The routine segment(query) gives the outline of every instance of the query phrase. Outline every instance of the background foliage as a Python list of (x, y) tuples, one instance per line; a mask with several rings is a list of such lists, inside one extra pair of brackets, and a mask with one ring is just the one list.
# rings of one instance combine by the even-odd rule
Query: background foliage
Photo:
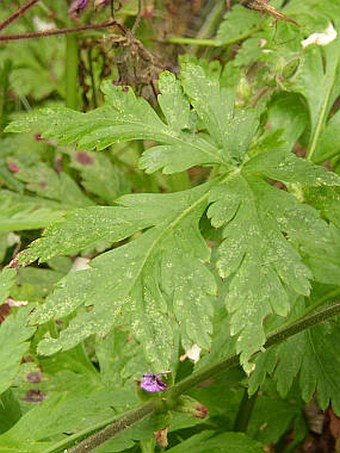
[[(51, 37), (0, 42), (0, 189), (0, 344), (0, 451), (59, 452), (71, 447), (120, 417), (132, 417), (127, 429), (94, 450), (99, 452), (158, 451), (167, 445), (169, 451), (249, 452), (306, 450), (310, 442), (325, 444), (325, 451), (332, 451), (336, 442), (335, 426), (340, 412), (340, 373), (339, 328), (335, 318), (264, 349), (272, 335), (319, 309), (327, 309), (339, 296), (340, 259), (339, 148), (339, 40), (303, 47), (301, 42), (313, 33), (324, 33), (330, 23), (339, 31), (338, 2), (331, 0), (270, 2), (299, 23), (300, 27), (245, 8), (236, 2), (219, 1), (171, 2), (145, 1), (139, 16), (137, 1), (122, 2), (113, 17), (121, 25), (92, 30), (110, 17), (110, 5), (94, 10), (92, 1), (74, 22), (68, 13), (68, 1), (38, 3), (1, 32), (11, 35), (40, 31), (47, 26), (66, 28), (88, 25), (88, 31)], [(137, 385), (144, 372), (166, 372), (164, 379), (170, 387), (169, 398), (151, 397)], [(234, 367), (216, 375), (215, 367), (230, 357), (237, 359)], [(1, 21), (16, 9), (12, 2), (4, 1), (0, 7)], [(138, 411), (148, 410), (150, 400), (157, 410), (144, 419)], [(177, 390), (188, 379), (184, 395), (175, 395)], [(315, 428), (315, 419), (322, 410), (321, 425)], [(209, 379), (196, 380), (206, 369)]]

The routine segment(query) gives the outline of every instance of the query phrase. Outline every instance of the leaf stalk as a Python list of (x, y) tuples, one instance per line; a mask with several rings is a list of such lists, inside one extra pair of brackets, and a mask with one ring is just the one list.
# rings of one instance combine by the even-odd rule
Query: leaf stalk
[[(233, 355), (223, 359), (214, 364), (209, 366), (186, 378), (176, 384), (170, 389), (163, 394), (163, 398), (154, 398), (147, 403), (132, 410), (102, 429), (81, 442), (70, 450), (70, 453), (80, 453), (84, 451), (89, 451), (102, 444), (139, 421), (150, 415), (167, 411), (182, 394), (208, 379), (222, 372), (239, 365), (239, 354), (233, 354)], [(287, 323), (270, 333), (264, 347), (267, 348), (275, 344), (280, 343), (301, 332), (328, 320), (331, 318), (340, 314), (340, 301), (324, 307), (304, 317)], [(260, 350), (253, 354), (252, 359), (262, 351)], [(53, 450), (54, 453), (62, 450)]]

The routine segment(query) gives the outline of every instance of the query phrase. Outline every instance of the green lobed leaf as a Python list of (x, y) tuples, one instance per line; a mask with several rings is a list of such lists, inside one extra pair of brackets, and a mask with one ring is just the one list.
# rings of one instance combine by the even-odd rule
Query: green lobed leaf
[(160, 75), (159, 84), (159, 88), (161, 93), (158, 97), (158, 102), (166, 119), (168, 125), (175, 131), (179, 132), (183, 130), (192, 130), (193, 126), (194, 126), (189, 102), (185, 96), (180, 85), (175, 76), (175, 75), (169, 72), (164, 72)]
[(278, 144), (277, 146), (266, 149), (245, 164), (244, 168), (246, 171), (286, 183), (300, 184), (306, 186), (340, 186), (340, 177), (334, 173), (328, 171), (325, 167), (314, 164), (306, 159), (297, 157), (294, 153), (290, 152), (286, 144)]
[[(76, 253), (84, 247), (94, 246), (103, 240), (113, 244), (148, 228), (134, 240), (93, 260), (91, 269), (67, 277), (32, 318), (32, 322), (40, 323), (77, 312), (59, 338), (47, 338), (40, 344), (39, 351), (44, 354), (70, 348), (93, 333), (104, 335), (115, 326), (131, 324), (134, 337), (142, 343), (147, 360), (160, 370), (169, 367), (180, 337), (185, 350), (195, 343), (206, 349), (210, 347), (212, 307), (210, 298), (217, 292), (212, 274), (204, 267), (210, 256), (197, 225), (210, 202), (208, 213), (214, 227), (223, 227), (223, 241), (219, 248), (217, 267), (221, 277), (225, 280), (225, 303), (230, 316), (230, 334), (238, 335), (237, 348), (247, 372), (251, 367), (247, 359), (266, 341), (262, 322), (270, 313), (285, 317), (297, 295), (308, 295), (312, 277), (323, 280), (327, 269), (318, 269), (312, 260), (332, 243), (331, 231), (313, 208), (299, 203), (303, 196), (303, 186), (337, 185), (340, 178), (326, 170), (288, 152), (287, 146), (270, 137), (253, 142), (258, 126), (256, 113), (234, 108), (235, 91), (232, 84), (220, 79), (220, 66), (207, 67), (191, 62), (184, 64), (180, 84), (169, 72), (162, 75), (160, 101), (166, 123), (162, 121), (145, 101), (109, 83), (105, 85), (107, 106), (84, 115), (72, 111), (69, 124), (55, 115), (54, 131), (45, 126), (46, 132), (70, 142), (82, 140), (91, 147), (97, 137), (96, 148), (114, 141), (147, 138), (162, 144), (150, 148), (141, 159), (141, 165), (149, 171), (163, 168), (164, 172), (176, 172), (197, 164), (221, 163), (221, 179), (192, 190), (170, 194), (141, 194), (122, 197), (117, 206), (108, 208), (88, 208), (74, 212), (47, 230), (45, 235), (21, 256), (24, 263), (36, 259), (47, 260), (57, 254)], [(285, 182), (298, 198), (265, 182), (269, 178)], [(303, 128), (300, 123), (291, 125), (289, 140), (297, 139)], [(177, 117), (173, 114), (174, 105), (181, 106), (183, 113)], [(252, 142), (249, 157), (245, 155)], [(190, 112), (189, 101), (194, 110)]]
[[(184, 347), (195, 342), (203, 348), (208, 348), (210, 343), (212, 307), (210, 297), (216, 290), (216, 285), (213, 277), (204, 264), (209, 258), (210, 253), (198, 229), (198, 222), (207, 204), (207, 192), (211, 185), (207, 184), (188, 191), (168, 195), (169, 203), (160, 209), (164, 216), (158, 216), (159, 224), (131, 242), (95, 258), (91, 263), (91, 269), (71, 274), (62, 281), (60, 286), (32, 316), (31, 323), (42, 323), (52, 318), (62, 317), (83, 306), (66, 330), (62, 331), (58, 339), (47, 338), (39, 345), (39, 353), (50, 355), (61, 348), (68, 349), (95, 332), (104, 335), (116, 324), (129, 324), (136, 339), (142, 344), (145, 356), (157, 371), (167, 369), (177, 351), (178, 336), (180, 333)], [(146, 195), (145, 199), (154, 203), (146, 205), (146, 212), (156, 212), (155, 200), (160, 199), (160, 195)], [(129, 215), (129, 208), (139, 199), (138, 195), (122, 197)], [(175, 204), (176, 199), (182, 201)], [(176, 328), (176, 321), (180, 327)]]
[[(176, 168), (170, 165), (166, 172), (171, 173), (200, 164), (211, 164), (216, 163), (223, 164), (223, 159), (217, 148), (206, 140), (198, 137), (194, 138), (192, 133), (184, 131), (179, 131), (177, 125), (175, 130), (165, 124), (146, 101), (141, 98), (136, 98), (131, 89), (126, 92), (124, 88), (115, 86), (109, 82), (105, 82), (102, 88), (106, 96), (106, 106), (84, 114), (67, 109), (46, 109), (25, 119), (16, 121), (6, 128), (7, 132), (20, 132), (39, 129), (45, 138), (53, 137), (58, 138), (61, 144), (77, 143), (79, 147), (90, 150), (95, 149), (101, 150), (114, 143), (140, 139), (151, 140), (161, 143), (165, 150), (169, 149), (174, 150), (174, 154), (184, 152), (183, 159), (180, 159)], [(156, 170), (154, 160), (151, 153), (152, 147), (146, 159), (141, 161), (141, 166), (151, 172)], [(178, 91), (179, 103), (182, 95)], [(168, 166), (163, 162), (160, 167)], [(184, 129), (188, 124), (183, 124)]]
[(217, 31), (217, 40), (223, 45), (235, 42), (241, 40), (250, 35), (258, 29), (261, 22), (261, 16), (254, 11), (244, 9), (241, 5), (235, 5), (232, 10), (226, 14)]
[(227, 162), (235, 158), (238, 162), (243, 158), (258, 127), (258, 121), (257, 114), (251, 110), (239, 110), (234, 108), (235, 95), (233, 91), (230, 87), (225, 87), (220, 82), (218, 74), (215, 76), (208, 75), (206, 71), (200, 66), (191, 63), (183, 64), (181, 72), (182, 84), (185, 92), (189, 98), (198, 116), (207, 129), (218, 148), (222, 148), (224, 158)]
[(181, 192), (170, 194), (132, 194), (123, 196), (115, 202), (119, 205), (112, 208), (101, 206), (75, 210), (67, 214), (61, 219), (46, 229), (43, 236), (31, 244), (30, 248), (19, 255), (20, 263), (32, 262), (39, 258), (40, 262), (47, 261), (55, 255), (68, 254), (72, 255), (85, 248), (93, 246), (104, 241), (113, 243), (123, 240), (138, 231), (161, 223), (172, 215), (177, 216), (187, 207), (188, 199), (186, 195), (195, 194), (194, 190), (190, 192)]
[(297, 247), (316, 242), (320, 243), (330, 237), (327, 224), (320, 219), (318, 213), (313, 208), (301, 204), (291, 195), (267, 184), (259, 178), (236, 172), (212, 190), (210, 201), (214, 204), (209, 207), (208, 214), (215, 228), (223, 226), (223, 241), (218, 248), (217, 268), (227, 287), (225, 299), (226, 308), (231, 315), (230, 323), (231, 335), (239, 334), (236, 349), (241, 353), (241, 362), (245, 367), (251, 354), (264, 344), (265, 336), (262, 322), (272, 312), (284, 317), (289, 313), (291, 292), (308, 296), (310, 288), (309, 281), (312, 277), (312, 273), (302, 260)]
[[(294, 381), (298, 378), (303, 399), (307, 402), (311, 400), (315, 391), (321, 408), (326, 409), (331, 401), (335, 413), (340, 414), (340, 387), (337, 377), (340, 371), (339, 347), (340, 331), (337, 325), (327, 324), (317, 326), (291, 337), (287, 341), (264, 352), (257, 358), (255, 371), (250, 378), (249, 393), (253, 394), (263, 383), (267, 373), (272, 375), (281, 396), (285, 398)], [(301, 312), (304, 306), (300, 303), (296, 310)]]
[[(160, 144), (148, 149), (140, 161), (140, 166), (150, 173), (160, 169), (169, 174), (182, 171), (196, 165), (227, 165), (230, 160), (242, 158), (258, 126), (257, 114), (250, 110), (234, 110), (234, 89), (219, 87), (219, 74), (213, 79), (205, 74), (204, 69), (198, 65), (189, 63), (183, 65), (182, 76), (183, 89), (205, 127), (212, 136), (208, 139), (197, 133), (193, 112), (189, 108), (189, 103), (183, 94), (182, 89), (171, 73), (164, 73), (161, 78), (161, 86), (160, 104), (168, 124), (164, 123), (147, 102), (141, 98), (136, 98), (132, 91), (112, 85), (109, 81), (103, 84), (103, 90), (106, 96), (106, 106), (84, 114), (67, 109), (46, 109), (25, 119), (14, 122), (5, 129), (10, 132), (19, 132), (39, 129), (45, 138), (53, 137), (58, 138), (61, 144), (77, 143), (80, 148), (101, 150), (116, 142), (135, 140), (151, 140)], [(178, 107), (183, 113), (178, 116)], [(173, 108), (177, 109), (175, 114)]]

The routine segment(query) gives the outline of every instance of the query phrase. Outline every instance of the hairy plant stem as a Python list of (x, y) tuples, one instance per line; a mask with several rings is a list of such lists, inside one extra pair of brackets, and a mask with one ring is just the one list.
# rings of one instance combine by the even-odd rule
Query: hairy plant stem
[(113, 437), (131, 426), (137, 422), (140, 421), (148, 415), (150, 415), (155, 412), (155, 400), (151, 400), (151, 401), (143, 405), (136, 409), (132, 410), (119, 419), (115, 421), (100, 431), (94, 434), (70, 450), (70, 453), (82, 453), (85, 451), (90, 451), (94, 448), (104, 443)]
[[(239, 354), (233, 354), (233, 355), (223, 359), (212, 365), (208, 366), (189, 376), (176, 384), (170, 389), (162, 394), (161, 398), (158, 396), (147, 403), (126, 413), (120, 418), (113, 420), (115, 421), (101, 424), (106, 427), (92, 434), (95, 430), (88, 431), (89, 437), (70, 450), (70, 453), (80, 453), (97, 447), (144, 418), (149, 415), (164, 412), (176, 408), (176, 402), (182, 394), (208, 379), (226, 370), (239, 365)], [(264, 348), (283, 342), (292, 336), (321, 323), (335, 316), (340, 314), (340, 302), (336, 302), (321, 309), (296, 320), (288, 322), (279, 328), (270, 333), (266, 342)], [(70, 446), (71, 439), (67, 439), (64, 443), (60, 443), (58, 448), (49, 451), (49, 453), (63, 451), (62, 448)], [(80, 433), (77, 435), (73, 436), (73, 442), (86, 438), (86, 433)], [(262, 350), (258, 350), (252, 357), (255, 358)]]

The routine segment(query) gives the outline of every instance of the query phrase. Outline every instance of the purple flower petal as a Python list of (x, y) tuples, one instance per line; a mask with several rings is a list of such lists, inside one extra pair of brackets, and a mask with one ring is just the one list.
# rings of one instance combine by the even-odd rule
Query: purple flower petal
[(43, 401), (45, 397), (45, 394), (43, 393), (38, 389), (31, 389), (29, 390), (28, 390), (24, 398), (22, 399), (25, 400), (25, 401), (35, 403)]
[(30, 372), (26, 377), (27, 381), (33, 383), (40, 383), (42, 379), (42, 373), (40, 372)]
[(68, 13), (71, 18), (71, 19), (76, 21), (80, 19), (77, 18), (84, 8), (85, 9), (88, 3), (88, 0), (74, 0), (70, 6), (68, 12)]
[(168, 389), (168, 385), (162, 381), (159, 377), (160, 376), (165, 373), (154, 374), (152, 373), (145, 373), (144, 375), (143, 373), (141, 384), (140, 382), (140, 387), (147, 392), (153, 393), (160, 392), (164, 391)]

